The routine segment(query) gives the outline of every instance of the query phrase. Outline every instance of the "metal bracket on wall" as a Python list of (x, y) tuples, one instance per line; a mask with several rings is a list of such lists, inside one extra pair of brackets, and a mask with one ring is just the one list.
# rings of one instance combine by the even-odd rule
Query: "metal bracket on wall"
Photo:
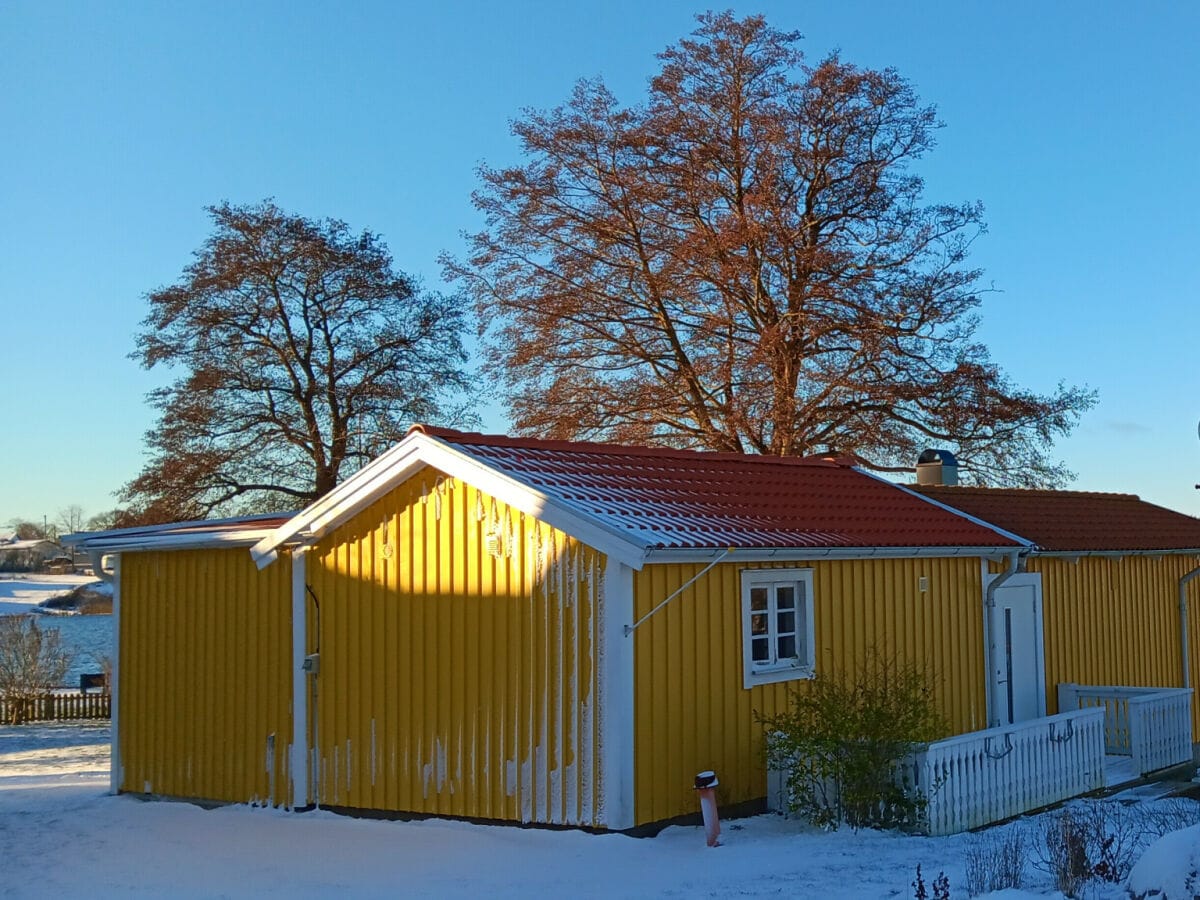
[(624, 625), (624, 633), (626, 637), (630, 636), (636, 629), (673, 599), (679, 595), (730, 554), (734, 548), (729, 546), (707, 565), (632, 625)]

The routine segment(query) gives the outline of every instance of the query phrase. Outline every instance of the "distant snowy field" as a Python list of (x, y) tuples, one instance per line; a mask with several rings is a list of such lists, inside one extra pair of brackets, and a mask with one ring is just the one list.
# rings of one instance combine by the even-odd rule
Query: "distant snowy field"
[(92, 583), (99, 580), (92, 576), (69, 575), (29, 574), (0, 574), (0, 615), (29, 613), (44, 600), (67, 593), (79, 585)]
[[(107, 795), (107, 723), (0, 727), (0, 895), (16, 897), (473, 897), (678, 897), (913, 898), (912, 882), (918, 862), (928, 886), (941, 870), (949, 876), (952, 898), (964, 900), (965, 850), (979, 837), (921, 838), (874, 832), (819, 832), (768, 815), (723, 823), (722, 847), (707, 849), (701, 828), (673, 827), (650, 839), (443, 821), (405, 822), (359, 820), (322, 812), (298, 814), (239, 806), (205, 810), (182, 802), (149, 802)], [(1032, 893), (1008, 891), (1004, 898), (1055, 897), (1048, 876), (1031, 868), (1026, 875)], [(1178, 866), (1190, 856), (1175, 846), (1166, 848), (1164, 866)], [(1109, 886), (1083, 894), (1098, 898), (1126, 897), (1123, 887)], [(1196, 839), (1177, 831), (1184, 845)]]
[[(112, 615), (58, 615), (49, 613), (39, 618), (38, 624), (44, 629), (56, 629), (61, 633), (64, 644), (71, 654), (71, 664), (63, 680), (64, 687), (78, 687), (80, 674), (102, 671), (102, 659), (113, 655)], [(100, 592), (111, 592), (111, 587), (91, 576), (78, 575), (18, 574), (4, 573), (0, 575), (0, 616), (43, 612), (37, 605), (45, 600), (68, 593), (78, 586), (88, 584), (98, 585)]]

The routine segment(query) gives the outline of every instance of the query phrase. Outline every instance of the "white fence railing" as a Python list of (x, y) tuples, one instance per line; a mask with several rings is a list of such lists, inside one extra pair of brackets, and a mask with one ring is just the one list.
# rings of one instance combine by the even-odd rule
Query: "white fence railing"
[(1104, 718), (1101, 709), (1086, 709), (962, 735), (933, 743), (910, 758), (905, 773), (911, 784), (927, 797), (926, 820), (929, 835), (951, 834), (974, 828), (1101, 788), (1104, 783)]
[(1136, 773), (1144, 774), (1192, 760), (1191, 688), (1173, 688), (1098, 686), (1063, 683), (1058, 685), (1059, 710), (1098, 708), (1104, 711), (1104, 738), (1106, 753), (1131, 756)]
[[(1012, 725), (974, 732), (931, 743), (905, 760), (900, 776), (905, 785), (923, 795), (926, 801), (924, 830), (931, 835), (947, 835), (984, 825), (1104, 787), (1104, 713), (1100, 708), (1075, 711)], [(768, 807), (786, 811), (786, 773), (773, 769), (768, 772)]]

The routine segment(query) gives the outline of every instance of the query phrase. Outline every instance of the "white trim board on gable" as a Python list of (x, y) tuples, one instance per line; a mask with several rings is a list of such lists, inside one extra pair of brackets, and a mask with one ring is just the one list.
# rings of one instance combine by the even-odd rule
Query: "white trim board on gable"
[(641, 569), (650, 545), (637, 542), (597, 517), (560, 499), (549, 496), (512, 476), (498, 471), (460, 448), (421, 432), (413, 432), (397, 445), (253, 546), (251, 552), (260, 570), (274, 561), (280, 547), (289, 542), (309, 546), (426, 466), (434, 468), (475, 487), (522, 512), (538, 519), (634, 569)]

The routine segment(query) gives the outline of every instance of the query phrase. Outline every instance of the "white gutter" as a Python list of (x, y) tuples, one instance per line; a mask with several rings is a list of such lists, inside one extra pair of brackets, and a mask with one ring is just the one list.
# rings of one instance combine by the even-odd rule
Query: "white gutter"
[(1069, 558), (1091, 557), (1120, 559), (1129, 556), (1200, 555), (1200, 548), (1193, 548), (1189, 549), (1154, 549), (1087, 551), (1089, 550), (1066, 550), (1048, 551), (1038, 550), (1033, 553), (1037, 557), (1060, 558)]
[(988, 713), (988, 727), (997, 727), (1001, 725), (996, 709), (997, 705), (995, 694), (995, 680), (996, 651), (993, 619), (996, 602), (994, 592), (1019, 571), (1023, 564), (1021, 552), (1011, 552), (1008, 557), (1008, 568), (990, 580), (985, 590), (983, 623), (984, 633), (986, 677), (985, 684), (986, 705)]
[(1188, 627), (1187, 585), (1193, 579), (1200, 575), (1200, 566), (1197, 566), (1180, 578), (1178, 589), (1179, 611), (1181, 630), (1181, 651), (1183, 684), (1184, 688), (1191, 687), (1190, 678), (1189, 644)]

